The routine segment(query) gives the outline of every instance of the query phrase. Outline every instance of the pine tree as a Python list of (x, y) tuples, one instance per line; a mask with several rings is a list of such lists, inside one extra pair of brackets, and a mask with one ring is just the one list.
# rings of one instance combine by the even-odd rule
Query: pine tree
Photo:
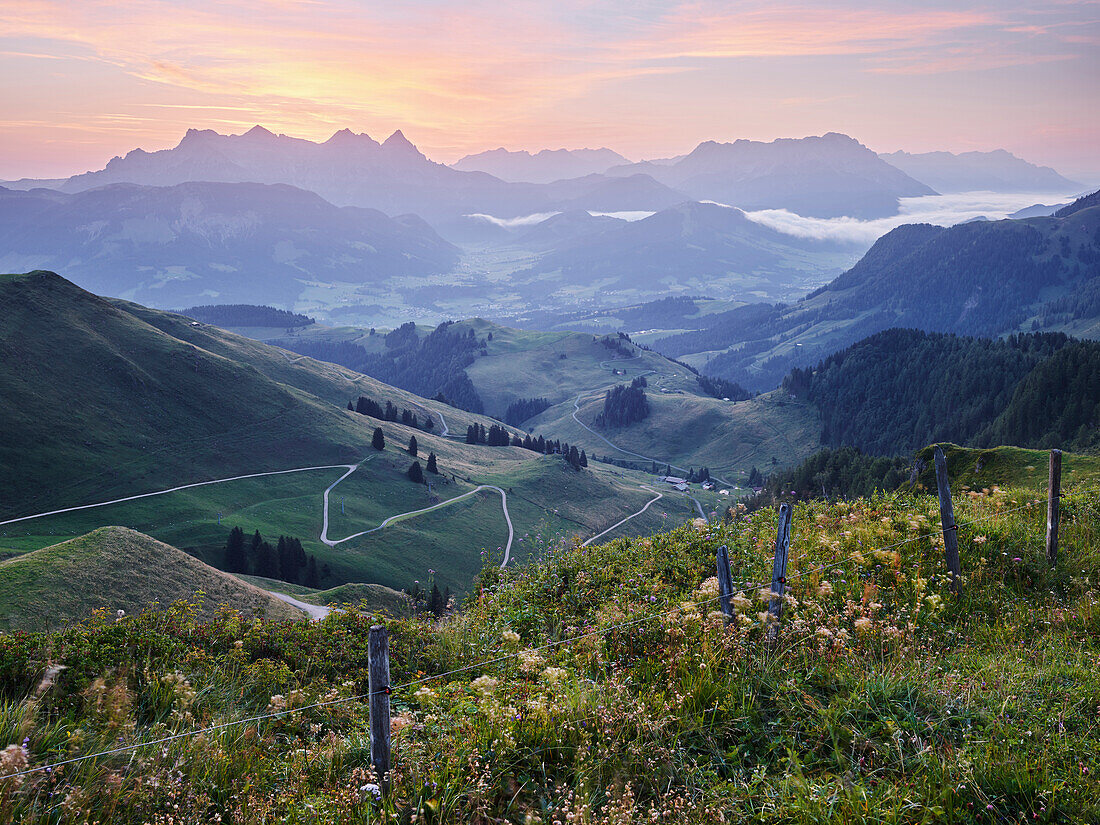
[(277, 572), (274, 577), (285, 581), (294, 581), (291, 577), (295, 571), (288, 544), (285, 536), (280, 535), (276, 546)]
[(247, 555), (247, 559), (243, 567), (239, 572), (247, 573), (251, 570), (254, 570), (255, 566), (263, 540), (260, 532), (256, 530), (251, 540)]
[(306, 567), (305, 586), (312, 588), (320, 588), (320, 578), (317, 567), (316, 559), (313, 555), (309, 555)]
[(583, 449), (580, 452), (580, 456), (579, 463), (580, 467), (588, 467), (588, 459), (586, 453)]
[(415, 436), (410, 436), (409, 444), (408, 449), (409, 454), (415, 457), (418, 455), (418, 445), (417, 440)]
[(439, 590), (437, 585), (433, 583), (428, 609), (437, 617), (442, 617), (444, 606), (443, 596)]
[(243, 531), (240, 527), (234, 527), (230, 532), (226, 545), (223, 568), (229, 573), (245, 573), (247, 562), (245, 552), (245, 545)]
[(439, 474), (436, 457), (434, 452), (430, 452), (427, 461), (426, 468), (427, 472), (434, 474)]
[(384, 435), (382, 429), (379, 427), (374, 430), (372, 438), (372, 447), (377, 450), (380, 451), (384, 450), (385, 444)]
[(276, 551), (268, 542), (264, 541), (260, 545), (257, 551), (255, 567), (255, 574), (262, 577), (269, 578), (278, 578), (277, 560)]
[(347, 405), (347, 409), (350, 411), (355, 411), (355, 407), (350, 400)]
[(422, 468), (419, 461), (414, 461), (410, 466), (407, 472), (409, 479), (418, 484), (424, 484), (424, 477)]

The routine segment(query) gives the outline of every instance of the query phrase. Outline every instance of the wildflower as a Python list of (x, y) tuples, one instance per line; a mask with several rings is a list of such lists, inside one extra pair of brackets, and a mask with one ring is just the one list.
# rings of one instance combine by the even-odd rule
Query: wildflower
[(382, 796), (381, 789), (378, 784), (370, 783), (362, 785), (359, 789), (361, 794), (371, 794), (376, 801), (380, 801)]
[[(25, 745), (12, 744), (0, 751), (0, 780), (13, 774), (20, 773), (28, 768), (30, 762)], [(14, 781), (17, 786), (22, 784), (24, 777), (16, 777)]]
[(766, 625), (770, 623), (775, 621), (775, 617), (768, 611), (762, 611), (757, 614), (758, 623), (762, 625)]
[(730, 602), (732, 606), (737, 613), (745, 613), (752, 607), (752, 601), (746, 597), (743, 593), (739, 593), (730, 599)]
[(546, 668), (542, 672), (541, 677), (552, 685), (566, 678), (568, 675), (567, 671), (561, 668), (551, 666)]
[(490, 696), (496, 689), (499, 684), (499, 679), (484, 675), (472, 681), (471, 686), (475, 691), (485, 697)]
[(702, 582), (693, 594), (696, 600), (701, 601), (709, 601), (719, 596), (719, 586), (717, 577), (710, 577)]
[(855, 620), (854, 625), (856, 631), (862, 633), (869, 632), (872, 628), (873, 624), (872, 620), (866, 617), (861, 617)]
[(943, 608), (943, 599), (938, 595), (934, 595), (936, 594), (925, 597), (924, 601), (928, 604), (929, 608), (933, 614), (937, 613)]
[(505, 644), (509, 646), (519, 645), (520, 639), (520, 635), (514, 631), (509, 629), (504, 631), (502, 634), (502, 639)]
[(774, 592), (770, 588), (766, 589), (762, 588), (757, 591), (757, 600), (762, 602), (769, 601), (776, 598), (780, 598), (779, 594)]
[(116, 621), (121, 621), (125, 615), (125, 611), (122, 609), (118, 609), (116, 613)]
[(429, 703), (435, 700), (437, 697), (436, 693), (430, 688), (426, 686), (422, 686), (413, 694), (416, 699), (422, 703)]
[(976, 544), (982, 544), (987, 541), (987, 537), (983, 535), (979, 535), (974, 537), (972, 541)]
[(822, 581), (818, 588), (818, 595), (822, 597), (827, 597), (833, 593), (833, 587), (829, 581)]
[(519, 656), (521, 673), (533, 674), (537, 672), (543, 661), (539, 653), (533, 650), (528, 650), (520, 653)]

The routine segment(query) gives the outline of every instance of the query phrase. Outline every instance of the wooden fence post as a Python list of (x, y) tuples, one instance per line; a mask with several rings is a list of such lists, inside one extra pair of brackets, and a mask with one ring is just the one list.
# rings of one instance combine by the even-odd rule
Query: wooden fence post
[(1055, 566), (1057, 560), (1060, 513), (1060, 487), (1062, 452), (1056, 448), (1050, 451), (1049, 472), (1048, 499), (1047, 531), (1046, 536), (1046, 554), (1048, 563), (1051, 567)]
[(733, 595), (733, 586), (730, 563), (728, 557), (728, 549), (726, 545), (722, 545), (716, 551), (717, 571), (717, 576), (719, 588), (719, 600), (720, 608), (728, 622), (734, 618), (734, 612), (730, 600)]
[(770, 599), (768, 612), (772, 618), (767, 633), (768, 642), (773, 642), (777, 639), (779, 630), (779, 622), (782, 616), (783, 606), (786, 583), (786, 572), (790, 538), (790, 528), (793, 509), (791, 504), (783, 503), (779, 509), (777, 535), (773, 565), (773, 573), (771, 590), (775, 595)]
[(934, 452), (935, 469), (941, 516), (941, 525), (944, 541), (946, 563), (952, 576), (951, 589), (953, 593), (959, 593), (961, 572), (958, 545), (958, 531), (954, 516), (945, 455), (940, 447), (936, 446)]
[(369, 658), (369, 708), (371, 761), (383, 794), (388, 793), (391, 764), (390, 737), (390, 679), (387, 630), (382, 624), (370, 627), (368, 652)]

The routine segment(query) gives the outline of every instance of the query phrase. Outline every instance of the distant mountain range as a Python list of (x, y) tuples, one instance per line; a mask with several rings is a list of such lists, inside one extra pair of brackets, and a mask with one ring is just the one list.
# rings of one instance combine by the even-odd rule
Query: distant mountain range
[(571, 150), (563, 149), (553, 150), (545, 149), (533, 154), (526, 151), (508, 151), (504, 147), (479, 153), (468, 155), (453, 164), (452, 168), (462, 171), (479, 171), (488, 173), (503, 180), (513, 182), (548, 183), (559, 180), (603, 173), (612, 167), (631, 163), (628, 159), (608, 148)]
[(703, 142), (688, 155), (667, 164), (646, 162), (613, 168), (608, 174), (616, 175), (644, 173), (699, 200), (712, 200), (749, 210), (786, 209), (803, 216), (876, 218), (898, 214), (898, 198), (936, 194), (932, 188), (887, 163), (869, 149), (847, 135), (829, 133), (823, 136), (798, 139), (780, 139), (767, 143), (739, 139), (732, 143)]
[(738, 382), (751, 389), (771, 389), (791, 367), (808, 365), (871, 334), (892, 327), (909, 327), (930, 331), (989, 336), (1019, 331), (1056, 330), (1082, 337), (1100, 337), (1100, 196), (1098, 192), (1062, 209), (1052, 217), (972, 222), (945, 228), (925, 224), (901, 226), (879, 239), (857, 264), (834, 281), (792, 305), (752, 304), (712, 316), (704, 328), (663, 339), (655, 346), (666, 355), (681, 357), (726, 350), (700, 364), (706, 373)]
[(913, 154), (902, 151), (878, 155), (885, 161), (914, 178), (925, 183), (941, 193), (952, 193), (969, 191), (1016, 192), (1070, 192), (1081, 189), (1081, 185), (1067, 179), (1051, 168), (1032, 164), (1002, 149), (988, 152), (968, 152), (957, 154), (943, 151)]
[(450, 167), (430, 160), (398, 130), (381, 142), (343, 128), (321, 143), (273, 133), (257, 125), (241, 135), (223, 135), (211, 130), (189, 129), (176, 147), (152, 152), (137, 149), (111, 160), (104, 168), (60, 180), (18, 180), (7, 187), (24, 191), (37, 186), (75, 193), (113, 183), (171, 186), (186, 182), (283, 183), (314, 192), (336, 205), (375, 208), (391, 216), (414, 212), (442, 229), (470, 214), (487, 214), (503, 219), (578, 208), (599, 211), (658, 210), (687, 199), (711, 200), (748, 210), (785, 209), (803, 216), (874, 218), (896, 215), (899, 198), (975, 189), (1002, 191), (1071, 191), (1078, 187), (1049, 168), (1032, 165), (1001, 150), (990, 152), (877, 155), (851, 137), (837, 133), (768, 142), (738, 140), (731, 143), (704, 141), (687, 155), (632, 164), (610, 149), (544, 150), (533, 153), (498, 149), (467, 156)]
[(307, 282), (378, 283), (389, 277), (436, 274), (449, 271), (458, 261), (458, 250), (438, 236), (422, 219), (413, 215), (391, 218), (376, 210), (334, 206), (315, 194), (282, 184), (230, 183), (189, 183), (166, 187), (116, 184), (72, 194), (42, 189), (20, 192), (0, 188), (0, 272), (46, 268), (59, 270), (91, 291), (167, 306), (182, 306), (207, 303), (272, 303), (291, 306)]

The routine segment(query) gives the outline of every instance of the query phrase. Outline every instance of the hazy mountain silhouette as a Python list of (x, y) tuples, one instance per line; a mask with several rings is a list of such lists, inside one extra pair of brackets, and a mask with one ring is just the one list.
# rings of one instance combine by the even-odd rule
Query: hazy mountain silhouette
[(1032, 164), (1002, 149), (988, 152), (967, 152), (958, 154), (942, 151), (914, 154), (901, 151), (878, 155), (884, 160), (911, 176), (927, 184), (942, 193), (970, 191), (1019, 192), (1069, 192), (1079, 189), (1081, 185), (1068, 180), (1051, 168)]
[(874, 218), (897, 214), (899, 197), (935, 194), (934, 190), (887, 163), (866, 147), (848, 136), (830, 132), (823, 136), (798, 139), (778, 139), (769, 143), (745, 140), (730, 143), (704, 142), (689, 154), (671, 162), (647, 162), (612, 168), (607, 174), (626, 175), (641, 172), (698, 200), (712, 200), (749, 210), (783, 208), (805, 216)]
[(630, 163), (628, 159), (608, 148), (571, 150), (563, 149), (553, 150), (545, 149), (533, 154), (526, 151), (508, 151), (504, 147), (465, 156), (451, 167), (463, 171), (482, 171), (509, 182), (549, 183), (559, 180), (606, 172), (610, 167)]
[(446, 272), (456, 263), (459, 252), (416, 216), (391, 218), (376, 210), (334, 206), (316, 194), (282, 184), (200, 182), (163, 187), (116, 184), (73, 194), (40, 189), (23, 192), (0, 189), (0, 271), (22, 271), (37, 268), (53, 268), (91, 291), (168, 307), (217, 302), (291, 304), (303, 289), (303, 281), (371, 283), (390, 277)]

